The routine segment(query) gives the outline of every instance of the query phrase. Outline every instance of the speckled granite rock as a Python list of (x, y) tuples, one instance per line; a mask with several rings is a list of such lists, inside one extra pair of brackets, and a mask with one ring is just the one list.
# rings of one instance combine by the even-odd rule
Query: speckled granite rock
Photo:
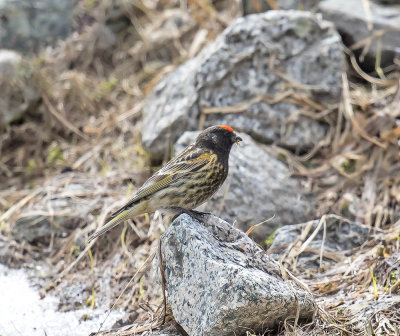
[[(253, 225), (270, 218), (275, 217), (257, 228), (251, 233), (251, 237), (261, 243), (277, 228), (282, 225), (294, 224), (315, 218), (315, 207), (313, 198), (307, 195), (305, 188), (301, 185), (301, 180), (291, 177), (288, 167), (269, 153), (266, 147), (258, 144), (245, 134), (240, 134), (244, 141), (239, 147), (234, 146), (231, 152), (229, 162), (230, 171), (227, 180), (221, 188), (200, 210), (212, 213), (228, 221), (237, 223), (239, 228), (246, 231)], [(178, 140), (175, 147), (177, 153), (193, 141), (198, 132), (185, 132)]]
[[(226, 222), (214, 216), (205, 216), (201, 222), (184, 213), (174, 220), (161, 238), (163, 262), (165, 272), (168, 303), (171, 307), (175, 319), (189, 335), (206, 335), (210, 336), (239, 335), (243, 334), (248, 330), (258, 332), (274, 326), (289, 316), (295, 316), (298, 308), (301, 318), (310, 318), (314, 311), (312, 295), (291, 281), (292, 288), (281, 278), (279, 267), (249, 237)], [(159, 279), (158, 258), (153, 264), (153, 269)]]
[[(341, 77), (344, 61), (340, 37), (333, 28), (332, 24), (311, 13), (299, 11), (269, 11), (265, 13), (250, 15), (235, 21), (210, 45), (203, 50), (198, 56), (184, 64), (168, 76), (155, 87), (143, 110), (143, 128), (142, 139), (143, 145), (154, 157), (162, 157), (169, 152), (170, 146), (184, 130), (193, 130), (197, 128), (200, 112), (207, 108), (216, 108), (206, 115), (205, 125), (226, 123), (265, 143), (274, 142), (283, 146), (299, 150), (304, 150), (318, 143), (325, 135), (327, 126), (298, 113), (305, 105), (292, 98), (302, 96), (317, 101), (321, 105), (337, 102), (341, 93)], [(235, 106), (234, 112), (219, 113), (220, 109)]]

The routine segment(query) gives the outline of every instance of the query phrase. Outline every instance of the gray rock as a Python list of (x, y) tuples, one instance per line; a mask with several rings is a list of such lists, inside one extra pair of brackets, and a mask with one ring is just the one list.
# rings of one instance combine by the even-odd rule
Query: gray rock
[[(335, 23), (337, 30), (342, 34), (344, 43), (350, 47), (355, 43), (359, 42), (372, 35), (373, 31), (384, 30), (388, 31), (381, 36), (381, 50), (382, 54), (381, 63), (382, 67), (392, 64), (395, 54), (400, 52), (400, 7), (390, 6), (385, 6), (373, 1), (367, 1), (370, 7), (372, 30), (368, 30), (368, 17), (363, 6), (362, 1), (356, 0), (325, 0), (320, 3), (319, 7), (319, 11), (323, 13), (324, 18)], [(374, 68), (379, 37), (373, 39), (364, 62), (361, 64), (369, 70), (373, 70)], [(363, 46), (357, 50), (361, 52)]]
[(27, 241), (33, 243), (40, 241), (46, 241), (50, 238), (51, 234), (60, 234), (67, 230), (63, 229), (60, 225), (68, 218), (61, 216), (57, 216), (51, 221), (50, 216), (34, 215), (32, 216), (22, 217), (17, 220), (15, 224), (11, 233), (14, 238), (21, 241)]
[(46, 45), (54, 45), (57, 40), (67, 37), (71, 33), (72, 17), (72, 12), (77, 0), (20, 0), (16, 1), (4, 0), (0, 0), (0, 44), (2, 48), (13, 49), (25, 52), (36, 52), (42, 47)]
[(68, 235), (76, 228), (93, 219), (93, 210), (98, 206), (96, 200), (87, 200), (79, 195), (87, 195), (88, 190), (95, 188), (95, 185), (88, 183), (82, 185), (74, 183), (65, 187), (65, 196), (56, 198), (50, 198), (45, 194), (39, 195), (37, 200), (28, 208), (26, 208), (22, 215), (18, 218), (12, 227), (11, 234), (15, 239), (32, 243), (40, 242), (45, 243), (50, 240), (51, 235), (63, 236), (64, 237)]
[[(365, 243), (368, 237), (369, 231), (368, 227), (359, 223), (353, 222), (339, 216), (331, 214), (326, 216), (326, 235), (323, 247), (324, 252), (342, 252), (346, 251), (349, 256), (351, 253), (351, 249), (358, 247)], [(274, 259), (279, 259), (289, 246), (295, 242), (306, 229), (309, 224), (311, 224), (308, 234), (304, 236), (304, 238), (301, 243), (305, 242), (313, 233), (317, 229), (320, 219), (305, 223), (286, 226), (281, 228), (277, 231), (270, 249), (268, 251)], [(322, 246), (324, 228), (322, 225), (317, 234), (307, 247), (306, 251), (299, 255), (297, 265), (310, 269), (319, 266), (319, 252)], [(332, 261), (330, 258), (324, 258), (324, 263)]]
[[(50, 214), (44, 215), (36, 215), (22, 216), (16, 220), (11, 233), (14, 238), (21, 241), (27, 241), (31, 243), (43, 242), (44, 243), (48, 242), (52, 234), (64, 237), (68, 236), (73, 230), (86, 221), (86, 220), (73, 211), (72, 211), (66, 215), (61, 215), (51, 216)], [(76, 204), (67, 203), (64, 209), (76, 208)]]
[[(273, 219), (255, 229), (250, 235), (260, 243), (264, 242), (275, 229), (284, 224), (293, 224), (315, 218), (314, 207), (312, 198), (308, 197), (299, 180), (289, 176), (290, 172), (286, 165), (274, 157), (267, 151), (267, 147), (256, 143), (248, 135), (240, 134), (243, 139), (241, 146), (232, 148), (229, 161), (229, 174), (225, 183), (221, 188), (205, 205), (199, 208), (203, 211), (211, 212), (231, 222), (235, 222), (243, 231), (247, 231), (250, 227), (272, 217)], [(176, 153), (180, 151), (194, 140), (198, 132), (185, 132), (178, 140), (175, 147)]]
[(21, 60), (21, 55), (18, 53), (11, 50), (0, 49), (0, 78), (5, 77), (3, 76), (11, 77), (15, 74), (15, 70), (16, 66)]
[[(215, 216), (205, 216), (202, 223), (185, 214), (175, 219), (161, 238), (163, 262), (166, 280), (167, 298), (176, 322), (190, 335), (242, 335), (248, 330), (259, 332), (275, 326), (289, 316), (295, 316), (299, 309), (300, 318), (310, 318), (314, 313), (313, 296), (290, 280), (284, 281), (280, 274), (279, 266), (271, 259), (246, 235)], [(153, 265), (155, 273), (159, 276), (158, 258)]]
[(199, 112), (199, 108), (197, 104), (197, 94), (193, 85), (194, 77), (194, 73), (197, 66), (196, 59), (193, 59), (181, 66), (171, 75), (156, 86), (143, 110), (143, 117), (142, 140), (143, 146), (152, 154), (157, 157), (163, 157), (169, 154), (170, 145), (176, 140), (178, 134), (182, 134), (186, 130), (194, 130)]
[[(205, 120), (205, 126), (218, 123), (227, 123), (265, 143), (273, 142), (297, 150), (303, 150), (316, 144), (324, 137), (327, 126), (296, 113), (303, 107), (288, 99), (297, 95), (307, 96), (321, 104), (326, 104), (339, 98), (341, 91), (341, 76), (344, 60), (340, 37), (331, 24), (308, 12), (294, 11), (268, 11), (267, 13), (250, 15), (237, 20), (220, 35), (215, 42), (204, 49), (198, 56), (184, 64), (157, 85), (150, 96), (143, 110), (144, 121), (142, 139), (143, 145), (154, 157), (162, 157), (169, 152), (169, 147), (184, 130), (193, 130), (197, 127), (201, 109), (216, 108), (216, 110), (208, 110)], [(297, 83), (290, 89), (282, 87), (288, 83), (284, 76)], [(232, 112), (216, 113), (221, 109), (234, 106), (236, 110)], [(284, 92), (288, 94), (285, 99), (276, 98)]]
[(32, 71), (26, 63), (22, 61), (21, 55), (11, 50), (0, 49), (0, 124), (0, 129), (11, 122), (19, 120), (28, 110), (35, 106), (36, 103), (39, 99), (39, 95), (31, 85), (32, 79)]

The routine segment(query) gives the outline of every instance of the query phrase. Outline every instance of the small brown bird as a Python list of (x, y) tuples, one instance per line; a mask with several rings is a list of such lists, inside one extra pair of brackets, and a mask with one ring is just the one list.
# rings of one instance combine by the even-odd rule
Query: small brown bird
[(186, 210), (194, 209), (206, 201), (216, 192), (226, 179), (228, 172), (228, 161), (231, 148), (234, 143), (238, 145), (241, 140), (230, 126), (225, 125), (211, 126), (199, 134), (194, 143), (185, 148), (178, 156), (170, 161), (150, 178), (142, 186), (131, 198), (127, 203), (109, 217), (105, 225), (98, 229), (88, 240), (92, 240), (106, 232), (120, 223), (135, 216), (145, 213), (150, 213), (160, 210), (176, 212), (177, 209)]

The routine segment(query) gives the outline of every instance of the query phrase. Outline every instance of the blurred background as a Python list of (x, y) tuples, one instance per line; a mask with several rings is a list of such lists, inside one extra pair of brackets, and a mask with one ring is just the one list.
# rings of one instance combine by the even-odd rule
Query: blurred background
[[(115, 229), (99, 239), (89, 254), (59, 281), (54, 282), (58, 275), (77, 258), (88, 235), (104, 222), (105, 218), (167, 160), (191, 141), (196, 131), (214, 124), (229, 124), (245, 137), (245, 145), (233, 153), (231, 174), (223, 189), (203, 207), (244, 230), (271, 217), (272, 221), (254, 230), (251, 235), (265, 250), (271, 245), (277, 228), (290, 224), (297, 224), (331, 213), (365, 224), (374, 232), (394, 232), (387, 241), (377, 240), (374, 245), (382, 248), (380, 257), (393, 258), (391, 269), (398, 269), (398, 231), (400, 215), (400, 102), (399, 81), (400, 59), (400, 7), (397, 1), (347, 0), (74, 0), (0, 0), (0, 264), (0, 292), (10, 292), (17, 303), (13, 310), (2, 303), (0, 329), (2, 336), (42, 334), (47, 327), (48, 335), (86, 334), (96, 331), (127, 282), (157, 247), (157, 240), (166, 228), (158, 217), (144, 216)], [(161, 303), (160, 291), (147, 271), (128, 286), (109, 318), (106, 329), (136, 323), (138, 327), (155, 316)], [(382, 290), (400, 278), (398, 271), (390, 279), (385, 262), (371, 258), (359, 273), (365, 275), (376, 268), (375, 279)], [(73, 312), (67, 332), (56, 323), (66, 319), (60, 312)], [(38, 324), (36, 316), (47, 315), (50, 320)], [(273, 24), (264, 23), (257, 15), (267, 15)], [(25, 314), (31, 316), (32, 323), (19, 320)], [(24, 311), (28, 305), (39, 307), (37, 311)], [(352, 284), (360, 284), (361, 278), (354, 278)], [(317, 286), (313, 290), (328, 291)]]

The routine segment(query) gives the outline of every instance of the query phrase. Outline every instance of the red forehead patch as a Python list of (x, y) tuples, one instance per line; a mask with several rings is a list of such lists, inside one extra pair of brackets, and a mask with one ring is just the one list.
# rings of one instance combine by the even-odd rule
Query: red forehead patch
[(230, 126), (226, 125), (217, 125), (217, 127), (225, 129), (233, 133), (234, 133), (234, 131)]

